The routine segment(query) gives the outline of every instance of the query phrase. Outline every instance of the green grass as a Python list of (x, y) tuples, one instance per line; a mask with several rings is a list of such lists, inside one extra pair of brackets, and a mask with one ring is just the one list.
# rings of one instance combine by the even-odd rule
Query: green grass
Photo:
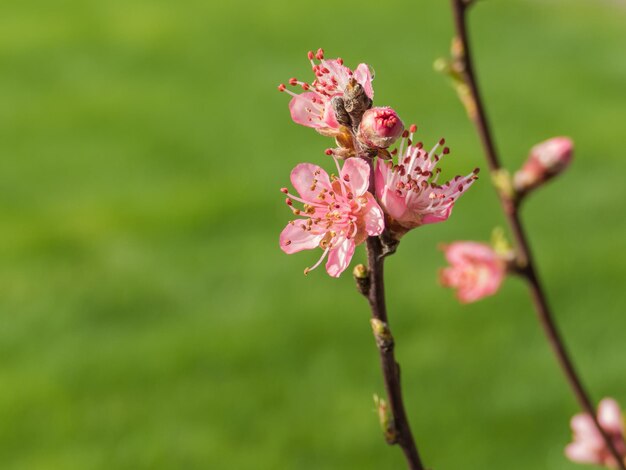
[[(289, 121), (286, 98), (275, 87), (292, 76), (309, 77), (305, 51), (321, 46), (351, 66), (365, 60), (376, 68), (376, 102), (395, 106), (405, 121), (419, 123), (421, 140), (432, 143), (443, 134), (454, 151), (444, 168), (448, 176), (484, 165), (477, 139), (446, 80), (431, 70), (434, 59), (447, 53), (452, 26), (446, 1), (366, 3), (319, 1), (314, 4), (150, 0), (77, 1), (7, 0), (0, 5), (0, 363), (0, 466), (3, 470), (102, 469), (403, 469), (401, 451), (383, 444), (371, 395), (383, 391), (376, 350), (369, 329), (367, 308), (348, 275), (335, 281), (319, 270), (304, 278), (301, 270), (319, 255), (309, 252), (287, 257), (278, 249), (277, 236), (289, 216), (279, 192), (297, 161), (329, 162), (323, 153), (329, 141)], [(555, 134), (573, 135), (577, 145), (576, 161), (567, 174), (531, 198), (523, 212), (551, 299), (576, 360), (596, 398), (612, 395), (626, 405), (626, 352), (624, 341), (626, 199), (624, 145), (626, 63), (623, 59), (625, 9), (619, 2), (485, 0), (472, 12), (472, 30), (481, 81), (500, 150), (511, 169), (520, 165), (530, 145)], [(440, 241), (488, 238), (493, 226), (504, 223), (493, 191), (484, 176), (459, 203), (450, 221), (411, 232), (388, 264), (388, 296), (409, 415), (425, 461), (432, 469), (576, 469), (561, 456), (569, 437), (568, 419), (577, 409), (536, 323), (524, 286), (512, 278), (497, 297), (463, 308), (435, 280), (444, 259), (435, 248)]]

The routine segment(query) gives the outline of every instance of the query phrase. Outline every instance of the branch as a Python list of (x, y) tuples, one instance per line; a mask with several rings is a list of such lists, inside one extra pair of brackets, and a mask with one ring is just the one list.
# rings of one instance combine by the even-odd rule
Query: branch
[[(566, 348), (547, 301), (543, 286), (538, 276), (530, 247), (515, 200), (504, 192), (499, 191), (500, 201), (517, 244), (518, 256), (523, 267), (520, 273), (527, 281), (538, 318), (562, 370), (580, 406), (591, 418), (621, 470), (626, 470), (625, 464), (610, 438), (598, 422), (594, 405), (577, 372)], [(468, 88), (474, 107), (470, 116), (477, 130), (492, 174), (500, 171), (502, 167), (497, 153), (476, 79), (467, 32), (466, 18), (467, 8), (474, 0), (451, 0), (456, 32), (455, 44), (456, 64), (463, 79)]]
[[(400, 382), (400, 368), (395, 359), (394, 348), (395, 344), (388, 324), (384, 286), (384, 262), (386, 254), (384, 245), (379, 237), (372, 236), (367, 239), (368, 267), (367, 273), (361, 272), (362, 276), (355, 275), (359, 289), (368, 300), (372, 313), (371, 323), (379, 352), (386, 392), (393, 420), (393, 439), (388, 439), (389, 444), (397, 444), (401, 447), (410, 470), (425, 470), (414, 441), (404, 406)], [(373, 168), (372, 159), (367, 159), (371, 170), (370, 189), (373, 193)]]

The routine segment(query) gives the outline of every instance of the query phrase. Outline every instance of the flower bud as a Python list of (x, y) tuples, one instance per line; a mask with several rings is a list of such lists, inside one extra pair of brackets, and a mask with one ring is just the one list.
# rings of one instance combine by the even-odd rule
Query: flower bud
[(357, 264), (353, 270), (353, 276), (356, 282), (357, 288), (359, 292), (363, 295), (367, 297), (369, 295), (370, 285), (369, 269), (363, 264)]
[(533, 147), (527, 160), (521, 169), (516, 172), (514, 176), (514, 188), (521, 194), (537, 187), (565, 170), (571, 161), (573, 152), (573, 144), (572, 140), (566, 137), (556, 137), (538, 144)]
[(378, 415), (380, 424), (386, 440), (388, 444), (393, 444), (397, 443), (398, 436), (393, 417), (390, 412), (387, 402), (382, 398), (375, 394), (374, 395), (374, 400)]
[(386, 107), (375, 107), (368, 110), (364, 113), (360, 124), (358, 138), (365, 144), (370, 147), (381, 148), (387, 148), (397, 140), (402, 134), (404, 129), (404, 125), (397, 114), (392, 108)]

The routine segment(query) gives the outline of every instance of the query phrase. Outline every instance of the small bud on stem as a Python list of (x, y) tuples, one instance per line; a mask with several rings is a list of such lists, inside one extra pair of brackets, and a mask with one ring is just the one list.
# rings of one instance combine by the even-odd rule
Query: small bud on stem
[(353, 275), (359, 292), (366, 297), (369, 295), (370, 286), (369, 269), (365, 265), (361, 264), (357, 264), (353, 270)]
[(394, 340), (388, 325), (384, 322), (376, 318), (372, 318), (370, 321), (374, 336), (377, 344), (379, 348), (383, 351), (389, 351), (393, 349), (394, 345)]
[(389, 410), (387, 402), (382, 398), (375, 394), (374, 395), (374, 402), (377, 409), (379, 420), (386, 442), (390, 445), (396, 444), (398, 437), (394, 422)]
[(573, 152), (573, 142), (568, 137), (557, 137), (548, 140), (536, 145), (531, 149), (529, 157), (521, 169), (516, 172), (513, 179), (513, 185), (515, 189), (520, 195), (524, 195), (530, 191), (540, 186), (549, 180), (563, 172), (569, 165), (571, 161)]

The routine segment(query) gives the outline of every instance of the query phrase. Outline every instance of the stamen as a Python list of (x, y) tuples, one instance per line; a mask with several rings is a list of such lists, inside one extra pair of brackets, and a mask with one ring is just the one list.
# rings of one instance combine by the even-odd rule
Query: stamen
[(317, 268), (322, 262), (331, 248), (330, 244), (325, 250), (322, 255), (319, 259), (312, 267), (308, 268), (308, 267), (304, 269), (304, 275), (308, 275), (311, 271)]

